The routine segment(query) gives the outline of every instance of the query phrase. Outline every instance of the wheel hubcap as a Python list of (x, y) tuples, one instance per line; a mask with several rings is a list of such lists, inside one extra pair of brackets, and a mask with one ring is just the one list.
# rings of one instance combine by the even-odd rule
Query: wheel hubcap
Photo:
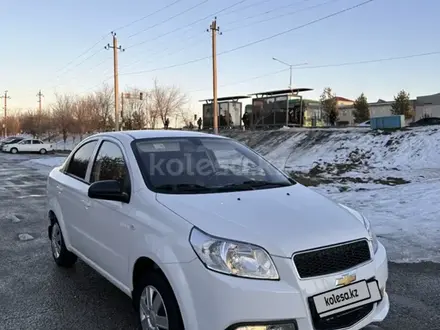
[(55, 224), (52, 229), (51, 242), (52, 252), (55, 258), (58, 259), (60, 255), (61, 251), (61, 232), (58, 224)]
[(169, 330), (168, 317), (165, 305), (162, 297), (158, 291), (152, 286), (147, 286), (143, 291), (141, 295), (140, 302), (140, 316), (142, 328), (144, 330)]

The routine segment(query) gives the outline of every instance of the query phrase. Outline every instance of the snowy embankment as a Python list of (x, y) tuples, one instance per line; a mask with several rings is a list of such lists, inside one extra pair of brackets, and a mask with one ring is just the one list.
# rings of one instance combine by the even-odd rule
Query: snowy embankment
[[(375, 133), (365, 129), (331, 130), (284, 129), (275, 131), (247, 132), (230, 131), (227, 135), (245, 143), (259, 152), (266, 158), (290, 174), (302, 183), (335, 200), (363, 212), (371, 221), (380, 239), (387, 248), (390, 260), (397, 262), (440, 261), (440, 127), (431, 127), (390, 133), (380, 132)], [(28, 163), (46, 173), (63, 162), (65, 157), (39, 158)]]

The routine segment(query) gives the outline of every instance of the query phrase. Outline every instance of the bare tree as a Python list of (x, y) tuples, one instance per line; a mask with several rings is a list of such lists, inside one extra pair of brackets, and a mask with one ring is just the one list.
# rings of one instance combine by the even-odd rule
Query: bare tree
[(185, 127), (192, 127), (190, 126), (194, 124), (193, 123), (194, 118), (191, 114), (191, 113), (190, 109), (181, 109), (180, 111), (179, 118), (183, 123)]
[(66, 143), (67, 138), (72, 129), (73, 123), (73, 117), (72, 112), (74, 104), (73, 97), (69, 95), (65, 95), (55, 94), (56, 100), (52, 107), (53, 111), (54, 122), (60, 133), (62, 134), (64, 143)]
[(97, 92), (93, 95), (96, 101), (96, 114), (95, 112), (96, 120), (96, 125), (95, 129), (100, 130), (111, 130), (114, 126), (113, 114), (114, 110), (113, 92), (113, 88), (111, 88), (108, 84), (104, 84), (102, 88)]
[[(145, 92), (138, 88), (133, 88), (126, 92), (126, 97), (124, 98), (123, 113), (123, 121), (125, 129), (143, 129), (146, 124), (146, 118), (149, 98), (149, 94)], [(141, 97), (141, 92), (142, 94), (142, 100)]]
[(96, 99), (91, 95), (87, 95), (89, 96), (82, 97), (76, 100), (73, 105), (72, 114), (74, 121), (74, 128), (73, 126), (74, 133), (78, 133), (80, 136), (80, 140), (82, 140), (85, 133), (93, 129), (93, 122), (95, 114), (97, 108)]
[(186, 95), (180, 91), (177, 87), (173, 86), (171, 87), (159, 86), (157, 79), (154, 82), (154, 87), (151, 92), (152, 110), (150, 117), (155, 120), (160, 119), (164, 125), (166, 120), (173, 116), (180, 113), (188, 101)]
[(32, 135), (36, 135), (38, 126), (37, 119), (35, 114), (34, 111), (30, 110), (20, 115), (20, 129), (24, 132)]
[(19, 133), (20, 129), (20, 117), (16, 114), (12, 114), (7, 117), (6, 121), (3, 119), (1, 123), (1, 124), (5, 124), (8, 129), (9, 134), (15, 134)]

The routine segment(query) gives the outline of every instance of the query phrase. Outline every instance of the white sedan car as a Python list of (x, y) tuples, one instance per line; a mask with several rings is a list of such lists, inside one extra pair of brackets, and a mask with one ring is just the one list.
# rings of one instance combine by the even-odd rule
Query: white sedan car
[(360, 329), (373, 322), (381, 322), (386, 316), (390, 307), (385, 285), (388, 277), (387, 255), (384, 247), (377, 239), (368, 220), (357, 211), (336, 203), (297, 183), (249, 148), (229, 138), (193, 132), (164, 131), (131, 131), (102, 133), (86, 138), (72, 152), (62, 166), (51, 171), (47, 182), (49, 233), (53, 258), (60, 267), (71, 267), (79, 257), (133, 299), (141, 329), (198, 330), (265, 330)]
[(359, 127), (371, 127), (371, 125), (370, 120), (363, 122), (357, 125)]
[(45, 154), (48, 152), (53, 151), (53, 146), (49, 143), (44, 143), (43, 141), (36, 139), (24, 139), (16, 143), (6, 144), (2, 147), (4, 152), (9, 152), (15, 154), (21, 152), (29, 152), (27, 153), (36, 152), (41, 154)]

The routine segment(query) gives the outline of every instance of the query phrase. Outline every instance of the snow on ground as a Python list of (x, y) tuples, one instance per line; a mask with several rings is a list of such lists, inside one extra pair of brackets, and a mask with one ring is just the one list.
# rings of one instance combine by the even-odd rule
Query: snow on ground
[[(275, 131), (249, 132), (228, 132), (227, 135), (237, 139), (255, 149), (266, 158), (293, 176), (300, 182), (337, 201), (361, 211), (370, 219), (377, 234), (388, 250), (390, 260), (397, 262), (416, 262), (426, 260), (440, 262), (440, 130), (437, 126), (390, 133), (386, 132), (372, 132), (367, 129), (283, 129)], [(64, 157), (32, 159), (26, 163), (30, 166), (37, 167), (41, 173), (49, 173), (52, 168), (62, 164)]]
[(57, 167), (62, 165), (66, 158), (65, 156), (56, 156), (52, 157), (48, 157), (31, 159), (23, 162), (21, 164), (39, 170), (37, 171), (44, 175), (48, 175), (53, 168)]
[(73, 150), (73, 149), (80, 141), (86, 137), (86, 135), (85, 134), (82, 138), (78, 135), (74, 135), (72, 136), (68, 136), (65, 142), (64, 141), (61, 137), (57, 137), (53, 140), (52, 144), (55, 150)]

